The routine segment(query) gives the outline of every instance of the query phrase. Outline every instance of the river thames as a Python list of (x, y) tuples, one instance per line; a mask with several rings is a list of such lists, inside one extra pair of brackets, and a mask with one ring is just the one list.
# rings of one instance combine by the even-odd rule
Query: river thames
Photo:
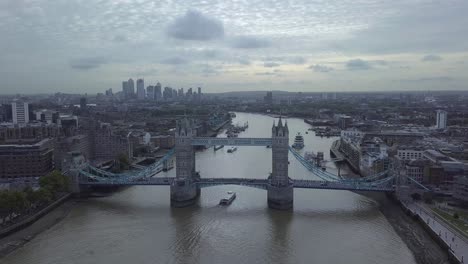
[[(18, 264), (109, 263), (117, 264), (132, 263), (279, 263), (330, 263), (371, 264), (416, 263), (414, 256), (380, 211), (376, 202), (366, 197), (347, 191), (294, 189), (294, 209), (290, 211), (279, 211), (268, 209), (266, 191), (240, 186), (221, 186), (202, 189), (200, 200), (196, 206), (180, 209), (170, 208), (169, 187), (145, 186), (135, 186), (115, 193), (108, 197), (87, 199), (79, 202), (63, 220), (2, 260), (1, 263)], [(227, 153), (227, 147), (215, 152), (211, 148), (196, 154), (197, 169), (203, 177), (229, 177), (266, 178), (271, 169), (271, 150), (264, 147), (239, 147), (235, 153)], [(323, 151), (329, 160), (329, 149), (334, 138), (317, 138), (312, 131), (305, 133), (310, 126), (299, 119), (287, 119), (291, 145), (297, 132), (302, 132), (306, 146), (302, 151)], [(270, 137), (274, 118), (256, 114), (237, 113), (234, 124), (249, 121), (249, 128), (239, 137)], [(315, 178), (290, 154), (289, 174), (291, 178)], [(228, 190), (237, 191), (237, 199), (228, 207), (219, 206), (218, 202)], [(157, 176), (175, 176), (175, 169)], [(334, 164), (328, 164), (328, 170), (334, 172)]]

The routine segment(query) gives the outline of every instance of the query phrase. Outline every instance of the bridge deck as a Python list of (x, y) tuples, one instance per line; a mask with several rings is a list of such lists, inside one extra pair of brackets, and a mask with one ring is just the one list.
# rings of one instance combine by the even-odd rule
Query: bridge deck
[(214, 146), (218, 145), (233, 146), (267, 146), (272, 145), (272, 138), (223, 138), (201, 137), (194, 137), (191, 142), (192, 145), (196, 146), (200, 145), (205, 146)]
[[(355, 184), (336, 182), (319, 181), (315, 180), (292, 180), (293, 188), (312, 189), (345, 190), (360, 191), (383, 192), (387, 192), (394, 191), (395, 188), (383, 186), (372, 186), (371, 184), (355, 183)], [(144, 185), (168, 186), (171, 185), (175, 178), (171, 177), (157, 177), (153, 178), (136, 179), (131, 181), (124, 181), (117, 179), (109, 179), (97, 181), (86, 181), (79, 183), (83, 185), (98, 186), (114, 186), (116, 185), (121, 186)], [(267, 188), (269, 181), (268, 179), (235, 178), (203, 178), (196, 183), (201, 187), (206, 187), (224, 185), (237, 185), (246, 186), (263, 189)]]

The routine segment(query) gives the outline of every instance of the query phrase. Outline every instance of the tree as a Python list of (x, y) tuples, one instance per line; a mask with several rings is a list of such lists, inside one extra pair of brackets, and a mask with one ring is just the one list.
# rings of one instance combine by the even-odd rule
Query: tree
[(0, 192), (0, 215), (2, 218), (2, 223), (5, 223), (6, 219), (10, 214), (11, 210), (11, 201), (9, 198), (9, 191), (3, 190), (1, 191)]
[(48, 189), (53, 196), (55, 197), (58, 191), (59, 192), (64, 192), (68, 190), (68, 186), (69, 182), (67, 177), (63, 175), (62, 175), (59, 171), (55, 170), (53, 171), (47, 175), (40, 178), (39, 183), (41, 188)]
[(128, 170), (130, 166), (130, 163), (127, 156), (123, 153), (119, 155), (118, 159), (120, 166), (120, 170)]
[(53, 197), (52, 193), (47, 189), (43, 188), (42, 188), (35, 192), (35, 194), (37, 202), (39, 205), (40, 206), (47, 204), (51, 202)]
[(411, 193), (411, 198), (414, 200), (420, 200), (421, 199), (421, 195), (418, 193), (413, 193), (412, 195)]

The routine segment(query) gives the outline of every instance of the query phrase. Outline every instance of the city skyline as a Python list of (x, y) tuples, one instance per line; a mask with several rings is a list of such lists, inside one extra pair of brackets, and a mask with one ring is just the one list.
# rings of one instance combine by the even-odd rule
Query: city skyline
[(466, 89), (467, 78), (464, 73), (468, 68), (468, 38), (464, 26), (468, 21), (465, 15), (468, 4), (462, 1), (438, 2), (414, 1), (394, 2), (374, 1), (358, 3), (351, 1), (337, 1), (322, 3), (269, 1), (260, 3), (222, 3), (207, 1), (165, 3), (149, 1), (125, 2), (99, 1), (83, 5), (73, 1), (66, 4), (42, 1), (5, 1), (0, 4), (0, 33), (5, 37), (0, 46), (5, 53), (0, 59), (0, 77), (3, 81), (2, 94), (22, 93), (26, 94), (64, 92), (97, 93), (109, 88), (120, 90), (122, 80), (129, 76), (144, 78), (146, 83), (164, 82), (164, 87), (202, 87), (206, 93), (234, 91), (282, 90), (293, 92), (351, 91), (460, 90)]

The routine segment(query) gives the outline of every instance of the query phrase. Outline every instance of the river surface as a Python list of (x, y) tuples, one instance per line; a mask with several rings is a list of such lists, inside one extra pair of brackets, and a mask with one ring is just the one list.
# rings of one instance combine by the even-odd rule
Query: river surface
[[(377, 204), (369, 198), (347, 191), (294, 189), (294, 210), (287, 212), (267, 209), (266, 191), (240, 186), (224, 186), (204, 188), (197, 206), (180, 209), (170, 208), (169, 187), (137, 186), (125, 189), (108, 197), (87, 199), (79, 203), (64, 220), (36, 237), (22, 248), (17, 250), (0, 262), (9, 264), (120, 263), (219, 263), (227, 264), (252, 263), (333, 263), (362, 264), (375, 263), (384, 264), (403, 263), (407, 264), (416, 263), (413, 255), (379, 210)], [(215, 152), (211, 148), (196, 154), (197, 169), (203, 177), (239, 177), (266, 178), (271, 169), (271, 150), (264, 147), (240, 147), (233, 154), (227, 153), (227, 147)], [(325, 159), (329, 158), (329, 149), (334, 138), (315, 137), (313, 132), (304, 134), (310, 126), (301, 119), (288, 119), (291, 145), (297, 132), (301, 132), (304, 136), (306, 146), (302, 151), (325, 151)], [(273, 117), (255, 114), (237, 113), (234, 124), (249, 121), (249, 128), (239, 137), (270, 137)], [(293, 178), (315, 178), (290, 155), (289, 175)], [(229, 189), (237, 192), (237, 199), (228, 207), (219, 206), (218, 202)], [(175, 169), (164, 174), (174, 177)], [(333, 171), (334, 164), (328, 164), (328, 170)]]

